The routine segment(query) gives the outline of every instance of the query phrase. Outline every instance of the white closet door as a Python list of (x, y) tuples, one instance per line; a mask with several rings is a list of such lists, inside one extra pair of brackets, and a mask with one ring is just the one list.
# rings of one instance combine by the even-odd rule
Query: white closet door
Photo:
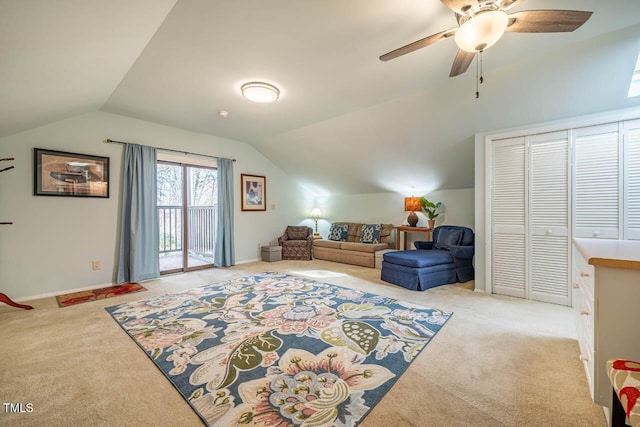
[(615, 239), (619, 238), (620, 211), (619, 206), (620, 177), (619, 156), (619, 127), (618, 123), (575, 129), (575, 156), (575, 201), (574, 220), (575, 228), (574, 237), (599, 238), (606, 238)]
[(492, 293), (524, 298), (526, 297), (526, 205), (525, 142), (523, 137), (497, 141), (493, 144), (491, 193), (492, 197), (491, 206), (492, 228), (491, 267)]
[(569, 204), (568, 131), (547, 133), (528, 137), (529, 149), (529, 269), (529, 299), (565, 305), (570, 305), (569, 268), (570, 249), (569, 240)]
[(640, 120), (624, 122), (624, 178), (625, 198), (624, 202), (625, 224), (625, 239), (634, 240), (640, 240)]

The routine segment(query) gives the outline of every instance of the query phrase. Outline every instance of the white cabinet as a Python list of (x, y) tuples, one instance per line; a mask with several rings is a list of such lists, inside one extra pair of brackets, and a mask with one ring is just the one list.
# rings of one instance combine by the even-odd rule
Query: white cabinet
[(574, 129), (574, 194), (575, 198), (574, 219), (574, 237), (585, 238), (640, 240), (640, 119)]
[(594, 398), (594, 307), (595, 303), (594, 298), (594, 268), (588, 264), (586, 259), (574, 245), (573, 254), (574, 266), (573, 271), (574, 309), (576, 317), (576, 328), (580, 351), (580, 360), (583, 362), (592, 399)]
[(625, 217), (626, 217), (624, 234), (626, 239), (640, 240), (640, 120), (624, 121), (624, 150), (623, 154), (624, 182), (624, 195)]
[(526, 298), (526, 244), (525, 240), (526, 222), (526, 172), (525, 143), (524, 138), (514, 138), (496, 142), (493, 146), (492, 191), (492, 259), (492, 281), (494, 293), (522, 298)]
[(620, 181), (619, 148), (619, 123), (613, 123), (604, 125), (582, 128), (574, 130), (575, 172), (575, 203), (574, 218), (575, 230), (574, 237), (618, 239), (619, 219), (620, 215), (619, 204)]
[(636, 119), (577, 128), (492, 140), (489, 164), (490, 200), (487, 212), (490, 219), (488, 276), (493, 293), (572, 306), (572, 294), (570, 290), (571, 238), (617, 239), (640, 240), (640, 119)]
[(565, 305), (570, 305), (569, 287), (569, 168), (568, 131), (557, 132), (528, 136), (529, 154), (529, 180), (528, 239), (529, 254), (528, 258), (529, 272), (528, 282), (529, 286), (529, 299)]
[(572, 277), (574, 297), (574, 307), (580, 352), (580, 359), (583, 361), (591, 395), (595, 402), (607, 408), (611, 408), (611, 387), (606, 370), (606, 361), (613, 358), (640, 360), (640, 242), (615, 240), (575, 239), (574, 250), (574, 265)]
[(569, 140), (567, 131), (562, 131), (494, 141), (492, 153), (491, 211), (492, 224), (491, 247), (493, 293), (566, 305), (570, 305), (569, 282)]

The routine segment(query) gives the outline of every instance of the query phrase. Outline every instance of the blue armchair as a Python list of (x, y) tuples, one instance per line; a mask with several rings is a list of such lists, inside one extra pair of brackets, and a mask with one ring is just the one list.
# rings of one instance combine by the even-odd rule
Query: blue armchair
[(416, 241), (414, 244), (417, 249), (384, 253), (381, 274), (381, 280), (413, 290), (424, 290), (441, 285), (459, 282), (464, 282), (474, 279), (473, 257), (474, 253), (474, 233), (470, 228), (458, 226), (440, 226), (433, 231), (433, 241)]

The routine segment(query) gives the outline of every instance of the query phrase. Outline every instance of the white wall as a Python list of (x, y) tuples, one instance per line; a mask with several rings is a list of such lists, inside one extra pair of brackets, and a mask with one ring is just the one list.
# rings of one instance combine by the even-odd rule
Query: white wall
[[(442, 202), (444, 206), (442, 213), (436, 218), (436, 225), (454, 225), (465, 226), (474, 229), (474, 216), (475, 212), (474, 205), (474, 188), (469, 189), (447, 190), (440, 190), (429, 193), (426, 197), (431, 201), (438, 202)], [(426, 225), (426, 216), (424, 224)]]
[[(308, 214), (300, 203), (299, 190), (283, 172), (248, 144), (101, 112), (95, 112), (67, 119), (0, 139), (0, 158), (15, 157), (15, 162), (1, 162), (0, 169), (13, 164), (15, 169), (0, 174), (0, 221), (13, 221), (13, 225), (0, 225), (0, 290), (14, 299), (24, 299), (31, 296), (57, 294), (68, 290), (112, 283), (115, 277), (116, 255), (118, 250), (121, 168), (123, 145), (104, 143), (107, 138), (154, 146), (195, 152), (238, 159), (234, 164), (235, 184), (235, 234), (236, 264), (259, 258), (258, 245), (267, 244), (283, 232), (285, 225), (301, 223)], [(109, 199), (33, 196), (33, 147), (110, 157), (111, 166), (110, 195)], [(240, 212), (240, 176), (241, 172), (267, 176), (267, 212)], [(93, 271), (90, 264), (94, 260), (101, 260), (102, 270)]]

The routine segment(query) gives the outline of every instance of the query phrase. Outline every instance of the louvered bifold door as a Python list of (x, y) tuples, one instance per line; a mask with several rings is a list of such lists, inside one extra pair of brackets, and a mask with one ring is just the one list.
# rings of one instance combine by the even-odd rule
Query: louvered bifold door
[(625, 229), (625, 239), (634, 240), (640, 240), (640, 120), (632, 120), (624, 123), (624, 182), (625, 194), (624, 207)]
[(619, 123), (610, 124), (577, 129), (573, 132), (575, 136), (574, 151), (574, 193), (575, 197), (574, 214), (574, 237), (591, 238), (604, 238), (615, 239), (619, 238), (619, 219), (620, 215), (619, 204), (620, 178), (619, 169)]
[(491, 284), (493, 293), (523, 298), (526, 298), (526, 241), (525, 236), (526, 226), (526, 196), (525, 149), (524, 138), (514, 138), (506, 140), (497, 141), (493, 144), (492, 161), (491, 204), (492, 231), (491, 252)]
[(528, 275), (529, 299), (539, 301), (565, 305), (570, 305), (569, 268), (569, 198), (568, 131), (528, 136), (529, 154), (529, 267)]

